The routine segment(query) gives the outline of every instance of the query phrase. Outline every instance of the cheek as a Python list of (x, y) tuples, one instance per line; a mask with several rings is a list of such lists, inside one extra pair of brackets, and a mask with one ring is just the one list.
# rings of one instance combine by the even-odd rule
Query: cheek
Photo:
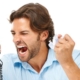
[(37, 36), (33, 36), (27, 35), (28, 36), (23, 36), (21, 37), (22, 41), (26, 43), (28, 45), (26, 46), (34, 45), (35, 44), (37, 40)]
[(21, 39), (23, 41), (26, 43), (29, 43), (31, 40), (32, 39), (28, 36), (22, 36)]
[(34, 45), (36, 42), (35, 38), (23, 38), (22, 41), (25, 42), (25, 43), (28, 47)]
[(34, 39), (34, 37), (29, 35), (25, 35), (27, 36), (23, 36), (20, 38), (24, 41), (28, 41), (29, 42)]

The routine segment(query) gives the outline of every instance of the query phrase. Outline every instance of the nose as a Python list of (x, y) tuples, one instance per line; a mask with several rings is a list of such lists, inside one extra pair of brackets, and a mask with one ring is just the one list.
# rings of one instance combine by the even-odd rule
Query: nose
[(21, 43), (21, 39), (19, 35), (15, 34), (13, 38), (13, 42), (17, 45), (19, 45)]

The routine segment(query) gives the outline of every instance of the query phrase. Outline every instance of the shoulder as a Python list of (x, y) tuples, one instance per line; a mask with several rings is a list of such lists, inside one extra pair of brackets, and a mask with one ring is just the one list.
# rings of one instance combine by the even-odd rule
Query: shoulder
[(16, 54), (14, 53), (15, 54), (11, 53), (10, 54), (6, 54), (1, 57), (1, 59), (3, 63), (4, 66), (9, 65), (14, 65), (20, 63), (21, 64), (22, 63), (19, 58), (17, 54), (16, 52)]
[[(8, 80), (6, 79), (10, 80), (8, 79), (12, 80), (9, 78), (13, 78), (14, 80), (13, 75), (14, 77), (15, 72), (14, 74), (15, 68), (14, 63), (17, 58), (17, 54), (10, 54), (12, 53), (8, 54), (2, 55), (1, 60), (3, 63), (2, 67), (3, 79), (4, 79)], [(10, 77), (11, 75), (12, 77)]]
[(1, 59), (4, 65), (13, 64), (16, 59), (18, 58), (17, 55), (18, 54), (9, 53), (11, 54), (8, 54), (2, 55)]
[(1, 60), (3, 63), (2, 67), (3, 65), (3, 70), (4, 72), (10, 69), (11, 68), (13, 68), (15, 63), (20, 62), (18, 58), (17, 54), (13, 54), (9, 53), (11, 54), (6, 54), (1, 57)]
[(14, 59), (17, 55), (18, 54), (8, 53), (10, 54), (6, 54), (2, 55), (1, 60), (4, 60), (2, 61), (7, 60), (8, 61), (10, 59)]
[(14, 64), (13, 60), (14, 62), (14, 57), (16, 57), (16, 54), (4, 54), (6, 55), (2, 55), (1, 60), (3, 63), (3, 69), (6, 70), (12, 66), (13, 64), (14, 66)]

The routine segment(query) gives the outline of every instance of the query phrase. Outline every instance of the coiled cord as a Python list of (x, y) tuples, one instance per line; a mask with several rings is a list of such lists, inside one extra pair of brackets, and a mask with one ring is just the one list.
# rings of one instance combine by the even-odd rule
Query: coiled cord
[(3, 63), (0, 59), (0, 80), (3, 80), (2, 71), (2, 67)]

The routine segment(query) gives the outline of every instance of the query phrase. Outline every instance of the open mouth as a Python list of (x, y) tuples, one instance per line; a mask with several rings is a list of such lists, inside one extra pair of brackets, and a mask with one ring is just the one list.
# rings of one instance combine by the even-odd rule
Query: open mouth
[(24, 54), (27, 50), (27, 47), (25, 46), (17, 46), (18, 51), (20, 54)]

